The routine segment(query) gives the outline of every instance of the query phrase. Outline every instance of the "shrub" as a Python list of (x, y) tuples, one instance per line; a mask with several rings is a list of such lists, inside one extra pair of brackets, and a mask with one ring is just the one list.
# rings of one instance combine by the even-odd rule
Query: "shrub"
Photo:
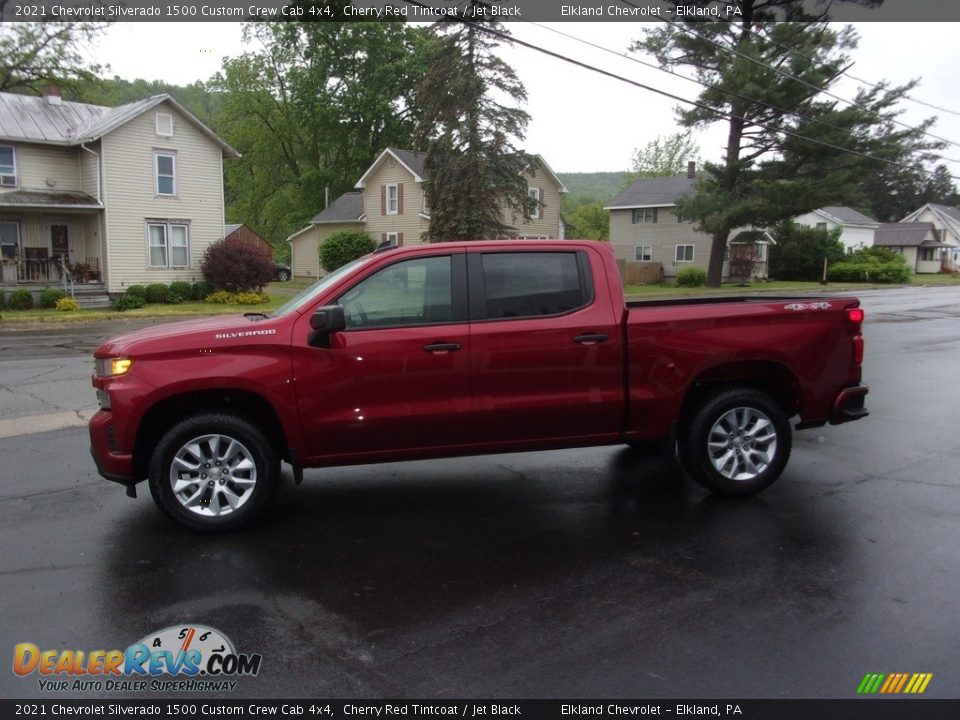
[(221, 290), (212, 293), (206, 297), (204, 301), (208, 303), (219, 304), (237, 304), (250, 305), (261, 304), (269, 301), (269, 295), (261, 292), (243, 292), (237, 293)]
[(204, 281), (200, 281), (193, 284), (191, 289), (190, 298), (195, 301), (201, 301), (211, 293), (213, 292), (214, 288), (208, 283)]
[(184, 297), (178, 293), (170, 292), (166, 298), (166, 304), (182, 304), (184, 301)]
[(55, 306), (57, 311), (66, 312), (75, 311), (79, 309), (77, 302), (72, 297), (62, 297), (57, 301)]
[(881, 247), (871, 247), (856, 252), (849, 256), (847, 260), (838, 263), (828, 268), (828, 279), (832, 281), (852, 282), (899, 283), (908, 282), (911, 272), (903, 256)]
[[(193, 290), (192, 286), (190, 283), (182, 281), (175, 281), (170, 284), (169, 289), (170, 296), (174, 294), (179, 295), (182, 301), (191, 298)], [(168, 295), (167, 303), (171, 302)]]
[(4, 292), (0, 288), (0, 310), (2, 310), (6, 309), (7, 305), (6, 304), (6, 297)]
[(154, 304), (161, 304), (166, 302), (169, 291), (169, 287), (162, 283), (153, 283), (146, 286), (146, 302)]
[(800, 280), (821, 281), (824, 259), (828, 260), (828, 266), (844, 261), (845, 255), (843, 244), (839, 239), (841, 231), (839, 227), (831, 231), (797, 225), (789, 220), (777, 225), (773, 232), (776, 245), (770, 248), (770, 276), (778, 280)]
[(226, 290), (232, 292), (242, 292), (261, 288), (272, 280), (274, 270), (272, 257), (269, 251), (238, 239), (224, 239), (210, 245), (205, 252), (201, 267), (205, 280), (219, 290)]
[(8, 299), (7, 306), (12, 310), (28, 310), (33, 308), (34, 304), (33, 296), (31, 292), (25, 289), (19, 289), (12, 292)]
[(113, 309), (119, 311), (142, 308), (146, 305), (146, 300), (138, 295), (126, 293), (113, 302)]
[(677, 275), (677, 285), (681, 287), (700, 287), (705, 285), (707, 277), (707, 272), (703, 268), (695, 267), (688, 267), (680, 270)]
[(143, 298), (146, 302), (146, 287), (143, 285), (135, 284), (130, 286), (126, 290), (126, 294), (131, 295), (137, 296)]
[(50, 309), (54, 308), (59, 300), (66, 296), (66, 293), (61, 289), (48, 287), (41, 291), (39, 298), (39, 307), (45, 309)]
[(319, 250), (319, 256), (320, 262), (324, 269), (331, 272), (356, 259), (371, 252), (375, 249), (375, 244), (366, 233), (356, 230), (345, 230), (334, 233), (321, 244)]

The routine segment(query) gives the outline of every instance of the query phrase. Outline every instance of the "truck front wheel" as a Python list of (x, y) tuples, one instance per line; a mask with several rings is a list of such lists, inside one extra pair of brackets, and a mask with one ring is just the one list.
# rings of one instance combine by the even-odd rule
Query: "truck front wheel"
[(237, 529), (253, 523), (271, 501), (279, 481), (280, 465), (276, 451), (261, 431), (244, 419), (227, 414), (201, 414), (179, 421), (163, 435), (152, 454), (149, 472), (149, 484), (152, 496), (161, 510), (182, 525), (204, 532), (217, 532)]
[(792, 439), (788, 418), (779, 404), (769, 394), (750, 388), (739, 387), (720, 391), (706, 398), (695, 410), (680, 438), (679, 453), (681, 463), (694, 480), (714, 493), (725, 495), (749, 495), (763, 490), (779, 477), (786, 465), (791, 451)]

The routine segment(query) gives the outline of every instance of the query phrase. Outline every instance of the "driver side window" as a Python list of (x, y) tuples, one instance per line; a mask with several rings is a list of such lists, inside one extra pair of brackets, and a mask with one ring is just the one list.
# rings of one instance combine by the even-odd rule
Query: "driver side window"
[(380, 270), (356, 285), (339, 298), (337, 302), (344, 308), (347, 329), (363, 329), (450, 322), (453, 316), (452, 307), (451, 256), (435, 256), (416, 258), (396, 263)]

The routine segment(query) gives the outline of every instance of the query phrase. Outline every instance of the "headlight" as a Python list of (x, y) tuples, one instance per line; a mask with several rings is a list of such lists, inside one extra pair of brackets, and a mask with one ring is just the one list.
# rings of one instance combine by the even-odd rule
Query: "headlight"
[(120, 376), (126, 374), (132, 365), (132, 360), (128, 358), (103, 358), (95, 360), (95, 371), (98, 376), (103, 377), (109, 377)]

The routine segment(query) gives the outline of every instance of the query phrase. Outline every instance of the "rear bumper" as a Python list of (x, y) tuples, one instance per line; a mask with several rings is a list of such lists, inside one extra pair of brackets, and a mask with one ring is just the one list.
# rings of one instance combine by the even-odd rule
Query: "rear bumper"
[(98, 473), (106, 479), (128, 486), (135, 484), (133, 476), (133, 454), (121, 453), (115, 447), (113, 420), (111, 412), (100, 410), (91, 419), (88, 427), (91, 441), (91, 454), (97, 467)]
[(865, 397), (869, 391), (868, 386), (856, 386), (840, 391), (834, 401), (829, 421), (832, 426), (861, 419), (869, 414), (865, 406)]

